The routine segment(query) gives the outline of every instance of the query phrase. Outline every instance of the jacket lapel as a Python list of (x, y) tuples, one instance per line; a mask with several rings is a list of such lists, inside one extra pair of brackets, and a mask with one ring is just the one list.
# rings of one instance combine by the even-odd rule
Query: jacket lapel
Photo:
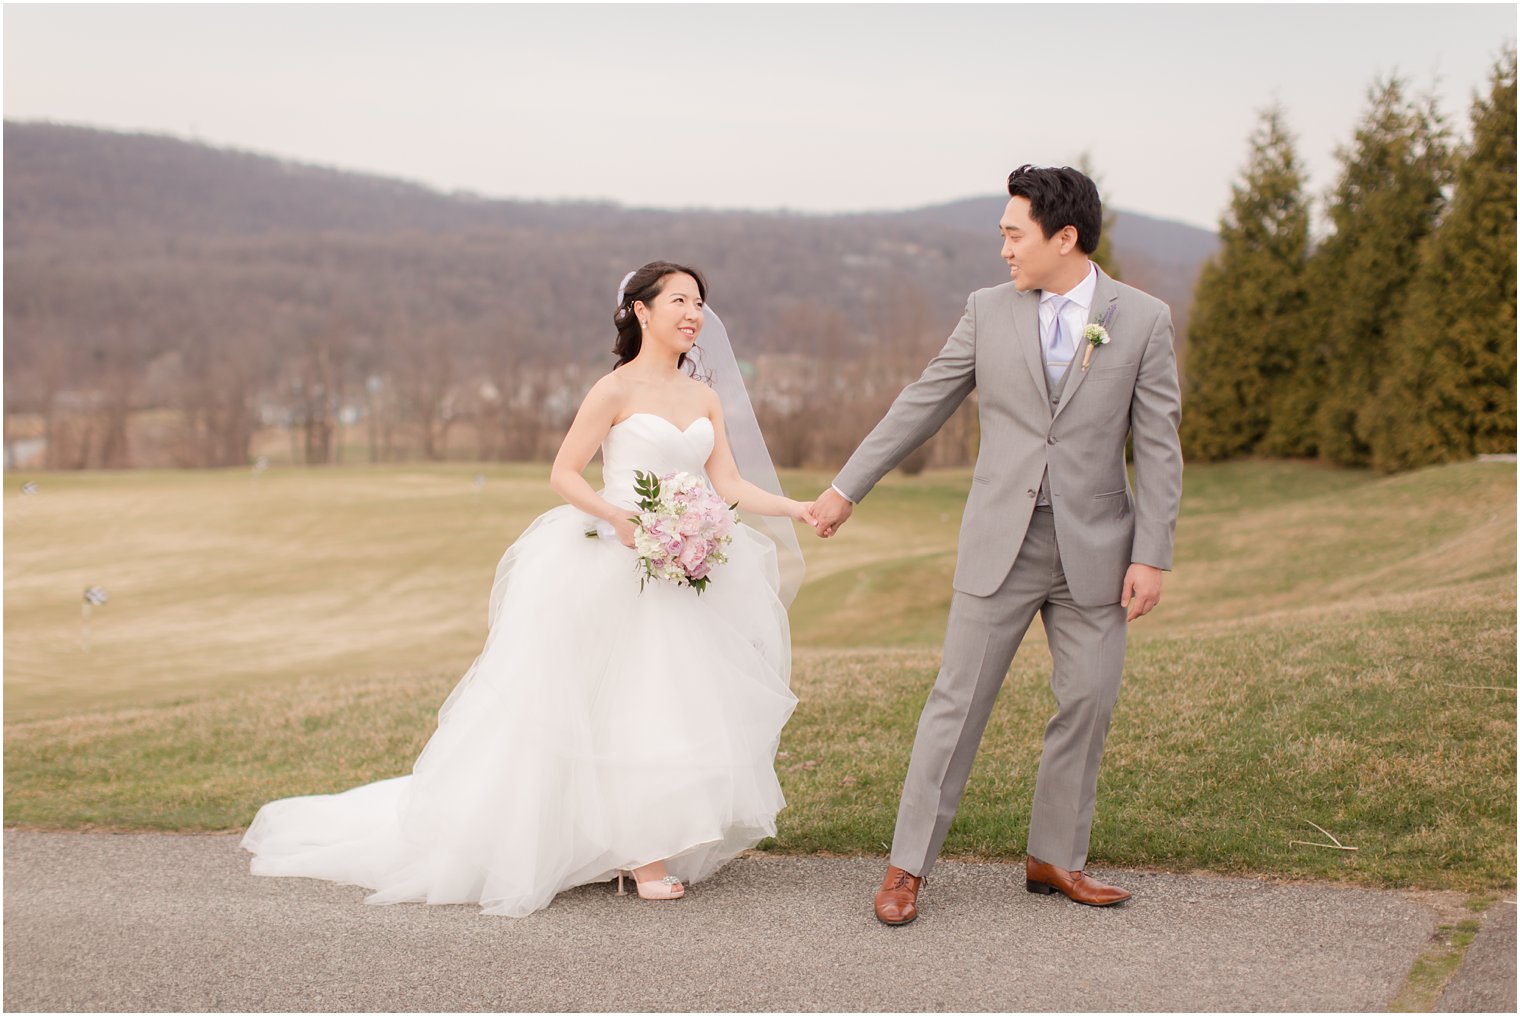
[[(1088, 318), (1088, 324), (1101, 322), (1108, 318), (1111, 325), (1119, 294), (1116, 283), (1095, 264), (1096, 278), (1093, 299)], [(1056, 417), (1068, 406), (1085, 378), (1087, 371), (1081, 369), (1081, 363), (1087, 352), (1087, 341), (1079, 335), (1076, 354), (1070, 367), (1060, 402), (1055, 412)], [(1095, 349), (1093, 362), (1097, 362), (1099, 354)]]
[(1016, 343), (1039, 391), (1045, 394), (1045, 403), (1048, 413), (1050, 399), (1045, 368), (1041, 351), (1038, 314), (1039, 292), (1022, 293), (1014, 290), (1012, 294), (1012, 314), (1014, 323)]

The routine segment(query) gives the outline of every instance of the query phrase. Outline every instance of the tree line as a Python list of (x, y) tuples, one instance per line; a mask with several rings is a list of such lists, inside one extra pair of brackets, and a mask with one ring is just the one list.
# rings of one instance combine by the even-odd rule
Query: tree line
[[(6, 123), (5, 434), (8, 463), (55, 468), (244, 467), (262, 455), (311, 466), (418, 459), (545, 460), (551, 457), (582, 395), (611, 365), (613, 292), (623, 271), (659, 257), (702, 267), (742, 360), (759, 419), (779, 465), (836, 467), (945, 339), (971, 290), (1004, 281), (995, 224), (1003, 200), (989, 194), (986, 209), (938, 209), (829, 217), (737, 212), (662, 212), (591, 203), (494, 202), (161, 138), (58, 126)], [(967, 408), (908, 465), (965, 465), (977, 454), (975, 413)], [(1192, 276), (1203, 231), (1135, 220), (1136, 239), (1161, 226), (1197, 234), (1186, 253), (1163, 237), (1154, 265), (1125, 253), (1126, 269)], [(1098, 255), (1113, 270), (1111, 246)]]
[[(113, 238), (110, 257), (93, 256), (70, 235), (40, 250), (7, 252), (5, 429), (8, 450), (40, 440), (44, 469), (246, 466), (275, 440), (284, 460), (310, 466), (423, 459), (546, 460), (552, 457), (582, 395), (612, 364), (614, 292), (621, 265), (642, 263), (669, 246), (647, 239), (625, 251), (592, 252), (590, 239), (522, 237), (494, 230), (480, 235), (315, 237), (283, 231), (254, 238), (224, 239), (134, 232), (130, 250)], [(905, 381), (922, 368), (959, 312), (949, 283), (940, 288), (894, 264), (915, 254), (900, 235), (884, 241), (864, 228), (838, 239), (843, 251), (816, 248), (789, 259), (787, 237), (749, 229), (750, 252), (765, 266), (726, 265), (714, 248), (737, 235), (686, 243), (692, 263), (707, 266), (720, 311), (746, 363), (756, 408), (782, 465), (837, 465)], [(925, 454), (938, 465), (967, 462), (976, 445), (946, 438)], [(969, 254), (934, 257), (936, 275), (952, 276), (969, 267)], [(838, 270), (852, 256), (867, 263)]]
[(1488, 92), (1472, 102), (1469, 139), (1459, 145), (1432, 98), (1412, 94), (1408, 82), (1395, 75), (1374, 84), (1352, 140), (1338, 151), (1339, 178), (1322, 200), (1327, 232), (1316, 239), (1311, 230), (1312, 198), (1282, 109), (1265, 109), (1250, 140), (1248, 160), (1220, 222), (1221, 250), (1204, 266), (1196, 288), (1185, 361), (1183, 441), (1189, 460), (1205, 461), (1247, 456), (1316, 457), (1326, 462), (1390, 472), (1516, 450), (1516, 53), (1511, 44), (1493, 67)]

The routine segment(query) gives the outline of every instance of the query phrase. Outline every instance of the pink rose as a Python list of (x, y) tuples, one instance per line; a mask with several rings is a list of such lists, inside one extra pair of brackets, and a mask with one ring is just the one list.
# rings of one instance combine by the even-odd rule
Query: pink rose
[(688, 539), (678, 553), (678, 559), (684, 570), (689, 574), (693, 574), (695, 568), (704, 563), (710, 548), (708, 542), (699, 538)]

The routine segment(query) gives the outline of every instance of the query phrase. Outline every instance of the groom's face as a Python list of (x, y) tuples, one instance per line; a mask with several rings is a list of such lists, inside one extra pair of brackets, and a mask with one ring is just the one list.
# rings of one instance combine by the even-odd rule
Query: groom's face
[(1001, 255), (1009, 267), (1011, 279), (1019, 291), (1026, 292), (1043, 289), (1050, 278), (1061, 266), (1064, 230), (1047, 239), (1038, 223), (1030, 216), (1030, 200), (1021, 196), (1013, 196), (1008, 202), (999, 224), (1003, 240)]

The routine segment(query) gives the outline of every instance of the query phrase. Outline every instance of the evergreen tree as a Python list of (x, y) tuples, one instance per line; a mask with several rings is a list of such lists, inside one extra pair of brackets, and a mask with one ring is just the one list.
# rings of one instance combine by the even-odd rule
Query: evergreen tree
[(1369, 439), (1380, 384), (1394, 349), (1393, 339), (1418, 267), (1421, 244), (1435, 226), (1452, 173), (1445, 128), (1430, 99), (1406, 100), (1404, 83), (1396, 77), (1373, 87), (1368, 113), (1357, 129), (1352, 147), (1339, 152), (1342, 174), (1330, 197), (1329, 212), (1334, 231), (1311, 257), (1308, 272), (1314, 314), (1310, 325), (1325, 359), (1320, 369), (1306, 363), (1298, 382), (1318, 387), (1315, 427), (1319, 455), (1339, 465), (1367, 465), (1370, 461)]
[(1275, 393), (1294, 370), (1304, 293), (1303, 273), (1308, 251), (1308, 212), (1303, 173), (1280, 107), (1264, 111), (1250, 141), (1250, 153), (1241, 183), (1233, 185), (1231, 207), (1220, 221), (1220, 251), (1203, 270), (1195, 292), (1186, 353), (1187, 390), (1181, 437), (1190, 457), (1207, 461), (1255, 452), (1267, 433)]
[(1383, 380), (1371, 430), (1372, 462), (1377, 469), (1388, 471), (1465, 458), (1479, 453), (1516, 452), (1516, 52), (1510, 47), (1494, 66), (1489, 97), (1476, 99), (1472, 109), (1472, 135), (1456, 174), (1455, 194), (1445, 218), (1425, 245), (1387, 374)]
[[(1112, 239), (1112, 228), (1117, 216), (1112, 211), (1113, 206), (1105, 197), (1103, 203), (1104, 211), (1098, 247), (1090, 257), (1115, 281), (1121, 278), (1118, 264), (1113, 252)], [(1103, 192), (1100, 178), (1095, 175), (1089, 154), (1084, 151), (1078, 159), (1077, 169), (1098, 184), (1101, 196)]]

